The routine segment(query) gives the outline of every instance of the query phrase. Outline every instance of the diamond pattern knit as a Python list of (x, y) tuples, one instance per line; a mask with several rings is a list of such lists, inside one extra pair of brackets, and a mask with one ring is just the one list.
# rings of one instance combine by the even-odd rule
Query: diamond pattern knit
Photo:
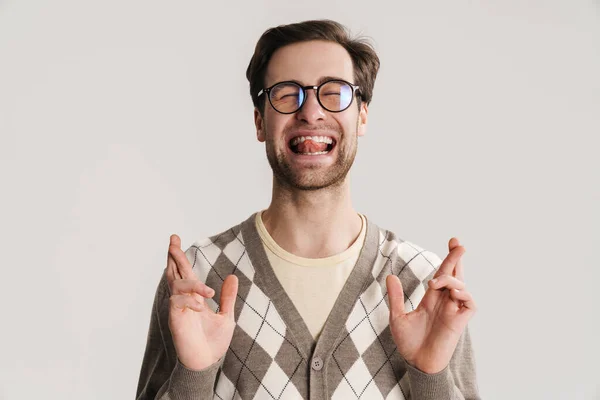
[[(463, 334), (449, 366), (438, 374), (426, 374), (406, 363), (398, 353), (389, 328), (389, 305), (385, 281), (386, 275), (395, 274), (401, 279), (405, 295), (405, 309), (410, 312), (418, 305), (427, 288), (427, 283), (442, 262), (438, 256), (379, 227), (367, 218), (366, 239), (356, 264), (337, 300), (316, 343), (298, 312), (274, 274), (255, 226), (254, 214), (245, 221), (217, 235), (194, 242), (185, 252), (197, 277), (215, 290), (215, 299), (219, 299), (222, 282), (231, 273), (239, 278), (239, 288), (235, 308), (236, 325), (229, 349), (220, 361), (200, 372), (187, 369), (177, 358), (168, 326), (168, 301), (170, 296), (164, 273), (157, 290), (137, 393), (139, 399), (319, 399), (478, 399), (474, 360), (468, 329)], [(218, 311), (217, 302), (207, 299), (212, 310)]]

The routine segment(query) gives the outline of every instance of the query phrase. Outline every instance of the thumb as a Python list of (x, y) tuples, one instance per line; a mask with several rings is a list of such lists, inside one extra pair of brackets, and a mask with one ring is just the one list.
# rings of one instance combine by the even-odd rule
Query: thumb
[(386, 284), (388, 293), (390, 308), (390, 319), (392, 320), (405, 314), (404, 295), (402, 285), (398, 277), (394, 275), (388, 275), (386, 279)]
[(227, 315), (233, 319), (234, 317), (234, 308), (238, 290), (238, 277), (232, 274), (227, 277), (224, 281), (222, 287), (220, 299), (220, 314)]

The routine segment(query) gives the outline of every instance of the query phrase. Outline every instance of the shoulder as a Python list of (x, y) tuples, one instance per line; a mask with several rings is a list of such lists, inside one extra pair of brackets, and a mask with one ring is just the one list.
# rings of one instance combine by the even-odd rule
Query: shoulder
[(442, 263), (442, 259), (439, 255), (432, 251), (411, 240), (405, 238), (388, 229), (383, 228), (373, 223), (373, 226), (377, 228), (379, 237), (378, 246), (380, 255), (384, 257), (389, 257), (393, 256), (396, 263), (401, 265), (405, 265), (415, 271), (422, 281), (425, 277), (422, 274), (428, 274), (433, 270), (437, 270)]
[[(251, 280), (254, 275), (254, 269), (247, 254), (244, 237), (242, 235), (242, 222), (227, 229), (207, 237), (202, 237), (194, 241), (185, 251), (186, 256), (192, 268), (192, 270), (199, 280), (215, 290), (215, 297), (206, 300), (209, 307), (215, 311), (218, 305), (214, 299), (220, 298), (220, 289), (225, 278), (234, 272), (240, 278), (240, 274), (236, 273), (237, 270), (241, 271), (245, 277)], [(239, 285), (243, 285), (242, 281)]]
[(373, 275), (383, 285), (388, 274), (394, 274), (398, 276), (402, 282), (405, 294), (408, 298), (412, 298), (413, 302), (417, 304), (426, 290), (428, 281), (432, 279), (442, 262), (442, 258), (434, 252), (412, 241), (400, 236), (394, 232), (388, 229), (377, 227), (379, 236), (378, 247), (378, 252), (373, 269)]
[(194, 271), (200, 280), (206, 282), (208, 273), (218, 265), (225, 263), (228, 264), (237, 265), (240, 259), (245, 252), (244, 239), (241, 232), (241, 223), (207, 237), (202, 237), (194, 241), (185, 251), (185, 253)]

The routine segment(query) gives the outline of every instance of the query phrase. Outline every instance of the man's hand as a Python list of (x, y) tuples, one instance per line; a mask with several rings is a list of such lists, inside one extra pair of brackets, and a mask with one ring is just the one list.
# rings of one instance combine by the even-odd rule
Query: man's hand
[(461, 258), (465, 251), (464, 247), (459, 245), (458, 239), (452, 238), (449, 242), (449, 253), (442, 263), (432, 280), (428, 283), (429, 287), (415, 311), (405, 313), (404, 296), (401, 283), (397, 276), (389, 275), (386, 280), (390, 306), (390, 324), (392, 335), (401, 356), (411, 365), (426, 373), (436, 373), (444, 369), (448, 364), (467, 323), (476, 311), (476, 306), (471, 295), (465, 288)]
[(216, 293), (197, 278), (185, 254), (182, 250), (180, 238), (176, 235), (171, 235), (167, 263), (166, 273), (171, 294), (169, 312), (169, 324), (178, 358), (183, 365), (192, 370), (204, 369), (220, 359), (226, 352), (230, 344), (235, 326), (234, 315), (234, 307), (238, 289), (238, 280), (235, 275), (231, 275), (226, 278), (222, 287), (219, 313), (213, 312), (207, 305), (204, 298), (210, 298)]

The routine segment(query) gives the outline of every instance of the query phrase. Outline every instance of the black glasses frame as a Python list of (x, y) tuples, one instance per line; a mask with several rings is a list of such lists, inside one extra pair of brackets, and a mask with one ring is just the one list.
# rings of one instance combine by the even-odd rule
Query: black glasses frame
[[(341, 79), (330, 79), (317, 86), (311, 85), (303, 86), (294, 81), (286, 81), (278, 82), (267, 88), (261, 89), (256, 96), (259, 97), (263, 94), (266, 94), (272, 108), (279, 113), (284, 114), (292, 114), (298, 112), (306, 102), (307, 96), (306, 91), (312, 89), (316, 90), (316, 98), (321, 107), (329, 112), (336, 113), (344, 111), (350, 107), (353, 102), (356, 92), (359, 88), (359, 86)], [(271, 90), (276, 86), (284, 83), (295, 85), (300, 88), (303, 93), (303, 98), (302, 102), (297, 109), (291, 112), (281, 112), (273, 105), (270, 94)], [(332, 82), (341, 82), (350, 86), (353, 91), (351, 100), (347, 106), (340, 110), (331, 110), (324, 106), (321, 101), (319, 96), (320, 90), (323, 86)]]

